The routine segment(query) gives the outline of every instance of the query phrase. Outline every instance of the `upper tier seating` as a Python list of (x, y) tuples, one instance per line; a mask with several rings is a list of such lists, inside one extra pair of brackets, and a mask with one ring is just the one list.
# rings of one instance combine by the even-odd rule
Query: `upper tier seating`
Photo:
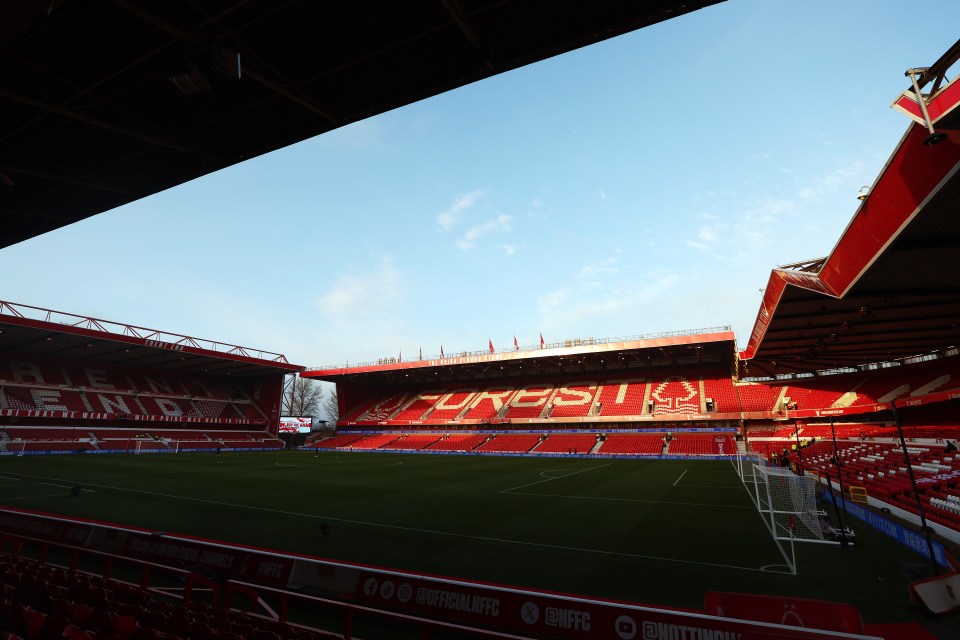
[(622, 416), (641, 415), (644, 411), (643, 402), (647, 387), (646, 381), (641, 379), (625, 380), (607, 380), (603, 385), (599, 397), (599, 415), (608, 416)]
[(599, 386), (596, 382), (577, 382), (575, 383), (568, 383), (560, 386), (551, 401), (552, 408), (549, 417), (554, 419), (568, 417), (584, 417), (589, 415), (595, 402)]
[(343, 419), (349, 421), (382, 421), (387, 419), (409, 400), (410, 394), (403, 392), (389, 394), (385, 397), (375, 397), (369, 399), (347, 414)]
[(671, 376), (667, 378), (651, 381), (650, 399), (654, 402), (654, 410), (656, 414), (693, 414), (702, 412), (698, 383), (696, 379), (691, 380), (682, 376)]
[(66, 389), (52, 388), (17, 387), (7, 386), (3, 389), (9, 409), (48, 411), (73, 412), (85, 412), (89, 411), (78, 391)]
[(707, 398), (714, 400), (714, 411), (718, 413), (735, 413), (740, 411), (740, 402), (738, 398), (737, 392), (729, 375), (722, 376), (717, 374), (703, 376), (705, 400)]
[[(585, 422), (607, 423), (606, 418), (619, 418), (630, 427), (653, 414), (654, 421), (669, 420), (674, 416), (748, 413), (751, 420), (774, 419), (783, 408), (780, 400), (787, 399), (803, 411), (830, 408), (844, 408), (888, 398), (960, 388), (960, 356), (937, 361), (842, 374), (797, 378), (760, 383), (738, 381), (714, 363), (661, 366), (639, 366), (616, 372), (600, 371), (518, 379), (496, 383), (495, 377), (479, 382), (453, 384), (445, 388), (387, 387), (366, 397), (357, 406), (347, 408), (340, 424), (361, 422), (390, 428), (422, 425), (427, 428), (459, 422), (465, 426), (515, 421), (513, 424), (544, 423)], [(203, 412), (196, 400), (182, 411)], [(937, 422), (940, 416), (930, 416), (931, 422)], [(713, 400), (712, 409), (708, 409), (707, 400)]]
[(466, 389), (453, 392), (445, 395), (434, 405), (434, 409), (429, 416), (430, 419), (443, 420), (454, 420), (468, 405), (477, 391), (476, 389)]
[(535, 418), (540, 417), (546, 411), (549, 398), (554, 392), (553, 385), (529, 385), (517, 390), (511, 399), (504, 417), (511, 419), (516, 418)]
[(212, 381), (202, 381), (170, 375), (149, 375), (138, 372), (73, 364), (60, 365), (55, 363), (26, 361), (0, 358), (0, 410), (115, 414), (119, 416), (158, 417), (165, 419), (182, 416), (206, 421), (253, 420), (265, 424), (266, 414), (250, 400), (240, 386)]
[(735, 386), (737, 392), (739, 396), (743, 412), (769, 412), (773, 411), (778, 398), (783, 389), (782, 385), (754, 383), (740, 383)]
[(446, 392), (442, 391), (426, 391), (415, 397), (413, 401), (401, 410), (393, 419), (398, 420), (418, 420), (442, 398)]
[[(789, 385), (785, 392), (785, 398), (789, 398), (790, 403), (796, 405), (798, 409), (830, 408), (843, 395), (844, 391), (839, 390), (800, 386)], [(849, 380), (836, 379), (838, 380), (829, 380), (833, 384), (849, 384)]]
[(509, 405), (510, 400), (515, 393), (515, 388), (510, 386), (500, 386), (485, 389), (477, 394), (470, 403), (470, 408), (464, 417), (477, 420), (487, 420), (498, 417), (504, 407)]

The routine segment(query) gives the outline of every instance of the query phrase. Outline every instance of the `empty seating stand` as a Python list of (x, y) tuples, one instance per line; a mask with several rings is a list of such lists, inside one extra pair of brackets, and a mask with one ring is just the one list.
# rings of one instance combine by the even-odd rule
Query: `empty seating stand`
[(622, 454), (645, 455), (661, 455), (663, 451), (665, 433), (649, 434), (609, 433), (597, 453), (615, 455)]
[(597, 434), (593, 433), (586, 434), (549, 434), (546, 440), (541, 443), (536, 450), (537, 453), (576, 453), (582, 454), (589, 453), (593, 448), (597, 441)]
[(208, 421), (247, 420), (266, 425), (266, 413), (237, 386), (199, 381), (174, 375), (148, 375), (133, 371), (93, 366), (87, 367), (73, 363), (59, 364), (0, 359), (0, 409), (8, 411), (45, 412), (62, 413), (64, 418), (72, 418), (70, 414), (99, 413), (143, 419), (157, 418), (163, 420), (181, 416)]
[(22, 557), (13, 557), (0, 554), (0, 627), (4, 638), (95, 640), (154, 640), (180, 638), (279, 640), (283, 638), (298, 640), (319, 640), (343, 637), (327, 631), (279, 621), (252, 613), (212, 606), (204, 602), (182, 603), (153, 598), (150, 592), (132, 584), (44, 564)]
[(734, 455), (737, 450), (733, 439), (729, 434), (721, 433), (679, 433), (674, 435), (669, 444), (668, 453), (676, 455)]
[(475, 451), (484, 452), (515, 452), (520, 453), (529, 452), (540, 441), (541, 437), (535, 434), (497, 434), (497, 435), (476, 448)]
[(451, 434), (426, 447), (426, 448), (432, 451), (459, 451), (464, 452), (473, 450), (491, 437), (486, 434)]

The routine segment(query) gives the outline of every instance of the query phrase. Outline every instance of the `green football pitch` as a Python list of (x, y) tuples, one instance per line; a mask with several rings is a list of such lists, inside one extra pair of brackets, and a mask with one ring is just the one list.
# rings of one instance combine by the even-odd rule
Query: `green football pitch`
[[(922, 565), (924, 559), (857, 524), (857, 548), (797, 543), (797, 575), (788, 572), (783, 552), (773, 541), (731, 462), (453, 456), (328, 452), (249, 452), (130, 455), (67, 455), (0, 458), (0, 505), (95, 519), (335, 559), (513, 585), (655, 604), (700, 608), (706, 591), (717, 590), (799, 596), (856, 604), (867, 621), (910, 620), (904, 568)], [(74, 484), (87, 489), (77, 498), (69, 494)], [(330, 523), (329, 536), (320, 532), (322, 522)]]

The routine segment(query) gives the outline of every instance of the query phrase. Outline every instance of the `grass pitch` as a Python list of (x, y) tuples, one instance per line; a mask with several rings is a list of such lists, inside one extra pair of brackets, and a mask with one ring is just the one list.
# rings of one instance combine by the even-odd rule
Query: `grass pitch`
[[(903, 565), (923, 563), (923, 559), (857, 524), (857, 548), (796, 544), (798, 575), (789, 574), (781, 549), (774, 543), (730, 462), (454, 456), (326, 452), (183, 454), (29, 456), (0, 459), (0, 505), (96, 519), (336, 559), (514, 585), (648, 603), (701, 608), (705, 591), (718, 590), (789, 595), (857, 604), (868, 621), (910, 620)], [(90, 490), (77, 497), (69, 496), (69, 488), (78, 484)], [(324, 520), (332, 526), (329, 537), (319, 531)]]

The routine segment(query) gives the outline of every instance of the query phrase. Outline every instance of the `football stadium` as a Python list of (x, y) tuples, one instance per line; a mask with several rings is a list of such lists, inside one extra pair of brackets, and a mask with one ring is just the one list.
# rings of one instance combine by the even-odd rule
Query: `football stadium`
[[(727, 281), (724, 287), (763, 287), (751, 334), (738, 337), (730, 325), (708, 326), (627, 336), (545, 339), (477, 350), (460, 349), (323, 366), (294, 364), (300, 357), (17, 301), (0, 301), (0, 624), (5, 638), (150, 639), (600, 638), (657, 640), (848, 639), (918, 640), (960, 637), (960, 327), (960, 117), (960, 85), (948, 73), (960, 56), (960, 41), (927, 67), (908, 69), (900, 96), (889, 96), (908, 127), (869, 186), (860, 191), (852, 217), (826, 257), (773, 268), (766, 283)], [(0, 47), (12, 63), (0, 95), (5, 122), (0, 173), (3, 249), (263, 154), (444, 92), (605, 40), (705, 10), (716, 1), (534, 3), (470, 0), (382, 5), (372, 22), (369, 7), (302, 2), (14, 1), (0, 11)], [(336, 416), (323, 424), (294, 411), (293, 395), (302, 383), (336, 388)], [(286, 43), (314, 38), (322, 28), (321, 59), (300, 55)], [(96, 281), (78, 278), (96, 301)]]

